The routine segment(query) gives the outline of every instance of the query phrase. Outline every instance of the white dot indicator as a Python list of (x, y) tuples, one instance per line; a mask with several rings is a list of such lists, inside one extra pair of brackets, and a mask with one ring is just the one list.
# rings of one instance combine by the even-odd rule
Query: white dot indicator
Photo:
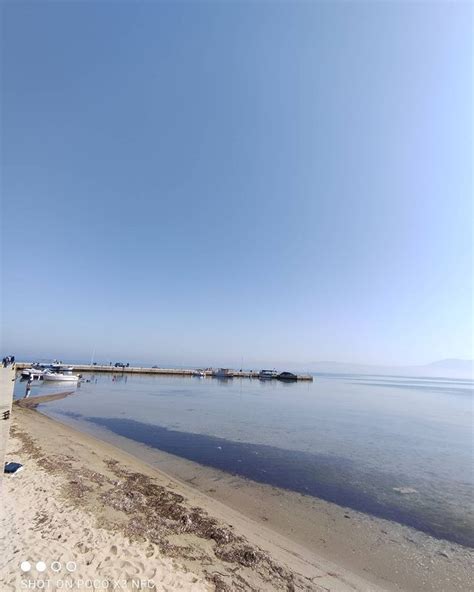
[(36, 568), (38, 572), (43, 572), (46, 570), (46, 566), (45, 562), (41, 561), (40, 561), (36, 563)]
[(27, 561), (23, 561), (20, 566), (20, 567), (23, 572), (27, 572), (30, 571), (31, 567), (31, 564)]
[(76, 570), (77, 566), (75, 562), (74, 561), (70, 561), (66, 563), (66, 568), (69, 572), (73, 572)]
[(51, 569), (56, 573), (61, 571), (61, 563), (58, 561), (53, 561), (51, 564)]

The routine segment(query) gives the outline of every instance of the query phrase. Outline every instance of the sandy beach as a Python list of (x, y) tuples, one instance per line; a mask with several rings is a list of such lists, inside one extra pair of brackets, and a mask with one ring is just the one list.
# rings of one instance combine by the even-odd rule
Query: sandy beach
[[(23, 408), (15, 403), (7, 459), (22, 462), (26, 469), (3, 480), (1, 523), (5, 548), (0, 549), (0, 571), (5, 591), (24, 589), (25, 580), (44, 580), (48, 589), (64, 589), (67, 581), (75, 589), (107, 589), (204, 590), (301, 590), (343, 592), (348, 591), (397, 590), (463, 592), (474, 589), (470, 576), (473, 563), (472, 550), (436, 539), (395, 523), (370, 517), (326, 502), (238, 479), (185, 462), (177, 465), (169, 455), (136, 457), (122, 449), (55, 421), (33, 410), (31, 398)], [(25, 573), (20, 570), (21, 561), (30, 561), (31, 571)], [(48, 568), (40, 574), (36, 568), (37, 561), (44, 561)], [(74, 573), (67, 570), (68, 561), (76, 565)], [(56, 573), (49, 568), (54, 560), (58, 569)]]

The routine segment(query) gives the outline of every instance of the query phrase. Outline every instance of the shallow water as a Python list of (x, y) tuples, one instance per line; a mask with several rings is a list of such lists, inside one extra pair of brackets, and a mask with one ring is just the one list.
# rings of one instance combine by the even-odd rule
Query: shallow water
[[(406, 524), (439, 537), (474, 547), (473, 400), (473, 383), (467, 380), (353, 375), (317, 375), (313, 383), (285, 383), (244, 379), (220, 380), (208, 378), (125, 375), (86, 375), (92, 381), (82, 383), (74, 396), (40, 406), (41, 411), (62, 421), (96, 428), (98, 434), (103, 429), (190, 460), (262, 482), (322, 498), (349, 507)], [(42, 384), (32, 388), (32, 395), (68, 390), (71, 386)], [(17, 397), (23, 396), (26, 384), (18, 383), (15, 390)]]

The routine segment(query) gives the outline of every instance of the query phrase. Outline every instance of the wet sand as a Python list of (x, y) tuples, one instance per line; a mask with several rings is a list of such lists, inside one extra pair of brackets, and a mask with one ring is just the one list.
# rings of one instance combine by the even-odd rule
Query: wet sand
[[(15, 590), (20, 577), (18, 558), (42, 546), (51, 555), (60, 541), (61, 556), (74, 556), (84, 575), (132, 578), (136, 574), (148, 579), (154, 568), (157, 589), (264, 590), (361, 590), (466, 591), (474, 589), (470, 577), (473, 560), (472, 550), (427, 536), (407, 527), (342, 508), (324, 501), (238, 478), (111, 435), (114, 446), (50, 419), (32, 410), (15, 405), (10, 456), (25, 462), (25, 471), (7, 480), (4, 494), (7, 511), (15, 517), (4, 523), (11, 539), (1, 561), (10, 590)], [(70, 515), (70, 509), (75, 513), (68, 540), (58, 539), (61, 519)], [(34, 515), (29, 522), (36, 528), (26, 528), (24, 508)], [(22, 404), (34, 405), (30, 398)]]

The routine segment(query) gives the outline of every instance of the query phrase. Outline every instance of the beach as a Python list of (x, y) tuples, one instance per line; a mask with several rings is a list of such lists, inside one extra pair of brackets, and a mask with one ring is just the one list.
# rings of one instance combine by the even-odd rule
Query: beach
[[(120, 589), (195, 590), (305, 590), (343, 592), (347, 590), (407, 590), (466, 591), (471, 589), (472, 550), (446, 541), (438, 540), (399, 524), (372, 517), (319, 500), (212, 471), (189, 462), (180, 463), (179, 472), (170, 455), (164, 456), (160, 467), (114, 446), (46, 417), (33, 409), (38, 401), (31, 399), (15, 404), (7, 458), (25, 464), (23, 472), (4, 478), (2, 528), (4, 533), (0, 569), (6, 590), (17, 591), (26, 579), (47, 580), (49, 589), (61, 589), (66, 581), (85, 586), (88, 581), (99, 590), (108, 582)], [(37, 573), (34, 567), (37, 561), (60, 562), (62, 571)], [(29, 561), (33, 571), (24, 574), (20, 569), (21, 561)], [(64, 565), (72, 561), (78, 566), (72, 574)]]

